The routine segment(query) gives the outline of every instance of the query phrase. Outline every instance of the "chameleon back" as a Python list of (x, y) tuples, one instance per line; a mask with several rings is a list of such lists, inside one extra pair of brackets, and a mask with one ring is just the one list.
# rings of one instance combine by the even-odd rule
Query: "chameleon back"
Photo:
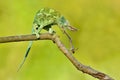
[(42, 26), (40, 25), (45, 26), (46, 26), (50, 24), (57, 24), (58, 17), (59, 19), (61, 15), (60, 14), (60, 13), (53, 9), (49, 8), (44, 8), (42, 9), (41, 9), (36, 13), (33, 24), (37, 24), (38, 26)]

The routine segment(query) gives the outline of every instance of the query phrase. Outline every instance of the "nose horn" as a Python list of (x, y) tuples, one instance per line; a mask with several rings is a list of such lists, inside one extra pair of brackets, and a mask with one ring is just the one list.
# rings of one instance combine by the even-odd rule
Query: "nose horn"
[(78, 31), (78, 29), (72, 26), (68, 26), (68, 29), (72, 31)]

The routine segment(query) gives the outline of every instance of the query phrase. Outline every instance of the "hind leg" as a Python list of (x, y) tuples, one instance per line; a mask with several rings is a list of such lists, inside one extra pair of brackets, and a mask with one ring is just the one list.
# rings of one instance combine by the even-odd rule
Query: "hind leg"
[(43, 28), (43, 26), (40, 26), (36, 24), (34, 24), (33, 27), (33, 34), (35, 34), (37, 38), (40, 38), (40, 33)]
[(51, 34), (54, 34), (56, 32), (51, 28), (50, 27), (48, 32)]

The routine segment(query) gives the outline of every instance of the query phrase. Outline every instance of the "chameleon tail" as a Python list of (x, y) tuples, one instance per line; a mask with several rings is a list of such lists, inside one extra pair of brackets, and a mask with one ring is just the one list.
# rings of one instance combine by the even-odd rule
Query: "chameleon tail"
[(23, 60), (18, 69), (17, 72), (20, 70), (24, 63), (28, 55), (32, 45), (33, 41), (30, 41), (25, 55)]

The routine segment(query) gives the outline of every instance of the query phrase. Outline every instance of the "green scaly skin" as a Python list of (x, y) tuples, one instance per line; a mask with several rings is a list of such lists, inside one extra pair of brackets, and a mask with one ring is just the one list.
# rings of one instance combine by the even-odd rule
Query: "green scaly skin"
[[(67, 28), (72, 31), (76, 31), (77, 29), (71, 26), (70, 25), (68, 21), (66, 20), (64, 16), (63, 16), (57, 11), (53, 9), (49, 8), (44, 8), (40, 9), (36, 14), (33, 22), (32, 34), (36, 34), (36, 37), (39, 38), (40, 37), (40, 33), (42, 29), (47, 30), (49, 33), (54, 34), (55, 32), (52, 28), (51, 29), (52, 25), (58, 25), (58, 26), (66, 35), (69, 39), (70, 41), (70, 43), (72, 47), (71, 51), (74, 53), (74, 46), (72, 44), (72, 40), (70, 36), (66, 33), (65, 29)], [(30, 41), (30, 42), (27, 49), (26, 53), (23, 60), (18, 69), (18, 72), (24, 63), (28, 55), (32, 45), (33, 41)]]

